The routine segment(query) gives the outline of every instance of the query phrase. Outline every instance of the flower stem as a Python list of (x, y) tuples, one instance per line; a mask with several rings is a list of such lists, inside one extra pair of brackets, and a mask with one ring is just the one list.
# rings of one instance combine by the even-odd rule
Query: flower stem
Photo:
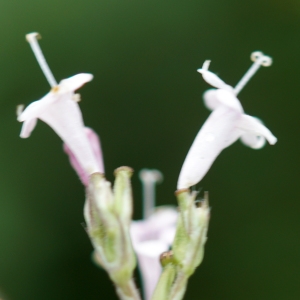
[(167, 264), (164, 268), (162, 273), (159, 279), (159, 281), (152, 296), (151, 300), (164, 300), (169, 299), (170, 291), (176, 275), (176, 268), (177, 267), (172, 264)]
[(169, 300), (179, 300), (183, 299), (184, 294), (186, 290), (188, 280), (188, 276), (184, 273), (185, 272), (179, 271), (177, 275), (174, 283), (171, 289)]
[(116, 285), (117, 294), (121, 300), (141, 300), (140, 294), (139, 293), (137, 289), (133, 280), (132, 279), (125, 284), (120, 285)]

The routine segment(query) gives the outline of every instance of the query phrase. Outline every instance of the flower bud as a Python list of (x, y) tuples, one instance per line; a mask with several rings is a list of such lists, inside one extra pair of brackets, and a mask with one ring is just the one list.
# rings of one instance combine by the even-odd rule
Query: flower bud
[(187, 276), (191, 276), (194, 272), (195, 268), (199, 266), (202, 261), (204, 253), (204, 246), (207, 239), (207, 232), (209, 220), (208, 194), (205, 194), (205, 199), (199, 203), (195, 202), (196, 194), (195, 192), (191, 193), (187, 190), (180, 190), (176, 192), (180, 210), (180, 217), (177, 224), (177, 229), (175, 239), (172, 247), (174, 255), (174, 259), (186, 275)]
[(129, 232), (129, 228), (131, 217), (132, 205), (132, 201), (130, 179), (132, 172), (130, 168), (122, 167), (116, 173), (116, 179), (113, 193), (110, 182), (106, 181), (103, 175), (99, 173), (95, 173), (91, 175), (87, 192), (87, 197), (84, 210), (85, 219), (87, 224), (87, 230), (97, 254), (97, 260), (101, 262), (101, 266), (107, 271), (111, 279), (119, 286), (126, 285), (131, 278), (134, 269), (136, 265), (136, 261), (131, 242)]

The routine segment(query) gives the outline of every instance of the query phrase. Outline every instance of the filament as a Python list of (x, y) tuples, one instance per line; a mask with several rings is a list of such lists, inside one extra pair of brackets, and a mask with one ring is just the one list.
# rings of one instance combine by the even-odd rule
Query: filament
[(52, 88), (58, 85), (47, 63), (39, 45), (37, 39), (41, 38), (41, 37), (38, 33), (34, 32), (26, 35), (26, 39), (29, 43), (33, 52), (47, 80)]
[(149, 217), (153, 212), (155, 206), (156, 198), (155, 192), (156, 184), (162, 182), (163, 178), (163, 177), (162, 173), (158, 170), (142, 169), (139, 173), (139, 177), (142, 183), (143, 189), (143, 218), (145, 219)]

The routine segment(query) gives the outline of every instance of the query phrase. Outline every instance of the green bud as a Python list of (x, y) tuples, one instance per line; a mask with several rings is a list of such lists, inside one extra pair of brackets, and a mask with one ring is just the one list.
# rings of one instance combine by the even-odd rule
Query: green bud
[(196, 203), (195, 200), (197, 194), (194, 192), (190, 193), (189, 190), (181, 190), (176, 192), (180, 210), (180, 216), (177, 225), (177, 229), (173, 245), (174, 259), (180, 267), (183, 272), (189, 277), (194, 273), (195, 268), (199, 266), (202, 261), (204, 253), (204, 246), (207, 239), (206, 235), (207, 233), (209, 218), (208, 196), (206, 193), (204, 201)]
[(133, 169), (126, 167), (121, 167), (116, 169), (114, 173), (116, 177), (114, 187), (114, 195), (115, 199), (114, 204), (114, 210), (117, 215), (122, 219), (124, 223), (130, 223), (132, 216), (132, 209), (133, 205), (132, 200), (132, 195), (131, 184), (130, 179), (133, 173)]
[(160, 259), (161, 263), (163, 267), (163, 271), (161, 275), (152, 297), (152, 300), (161, 300), (170, 299), (170, 294), (173, 283), (176, 276), (176, 266), (173, 262), (173, 255), (172, 251), (168, 251), (161, 254)]
[(87, 226), (87, 230), (96, 252), (97, 262), (108, 272), (111, 279), (119, 286), (127, 286), (132, 277), (133, 271), (136, 265), (136, 261), (130, 238), (129, 232), (132, 210), (132, 200), (130, 180), (132, 170), (127, 167), (123, 167), (116, 170), (116, 179), (113, 193), (110, 182), (106, 181), (103, 175), (99, 173), (95, 173), (90, 176), (90, 180), (87, 192), (87, 196), (84, 210), (84, 214)]

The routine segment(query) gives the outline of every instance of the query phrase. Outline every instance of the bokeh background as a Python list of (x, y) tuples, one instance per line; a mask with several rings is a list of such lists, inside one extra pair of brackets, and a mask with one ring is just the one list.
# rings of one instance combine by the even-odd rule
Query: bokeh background
[(212, 215), (204, 262), (190, 281), (185, 299), (286, 299), (300, 299), (300, 230), (299, 171), (300, 47), (300, 0), (226, 0), (143, 0), (0, 0), (0, 141), (0, 289), (5, 300), (117, 299), (113, 286), (104, 272), (92, 264), (90, 257), (92, 247), (82, 226), (83, 218), (84, 189), (63, 152), (61, 141), (50, 128), (40, 121), (29, 140), (19, 139), (21, 124), (16, 121), (15, 106), (21, 103), (28, 104), (48, 93), (49, 87), (25, 39), (25, 33), (39, 31), (43, 37), (40, 43), (57, 81), (83, 71), (93, 73), (96, 78), (80, 90), (85, 123), (100, 134), (103, 148), (107, 178), (113, 181), (113, 169), (123, 165), (130, 165), (136, 172), (133, 178), (135, 219), (142, 218), (141, 187), (137, 173), (142, 168), (157, 168), (163, 172), (165, 180), (157, 189), (157, 204), (176, 204), (174, 193), (179, 172), (186, 154), (196, 134), (209, 114), (202, 101), (202, 94), (209, 86), (196, 71), (206, 59), (212, 59), (211, 70), (220, 75), (228, 84), (235, 85), (251, 64), (249, 57), (252, 51), (260, 50), (274, 58), (274, 64), (269, 68), (262, 68), (240, 94), (239, 98), (248, 114), (260, 117), (278, 138), (278, 144), (259, 150), (252, 150), (237, 142), (221, 154), (199, 186), (210, 192)]

